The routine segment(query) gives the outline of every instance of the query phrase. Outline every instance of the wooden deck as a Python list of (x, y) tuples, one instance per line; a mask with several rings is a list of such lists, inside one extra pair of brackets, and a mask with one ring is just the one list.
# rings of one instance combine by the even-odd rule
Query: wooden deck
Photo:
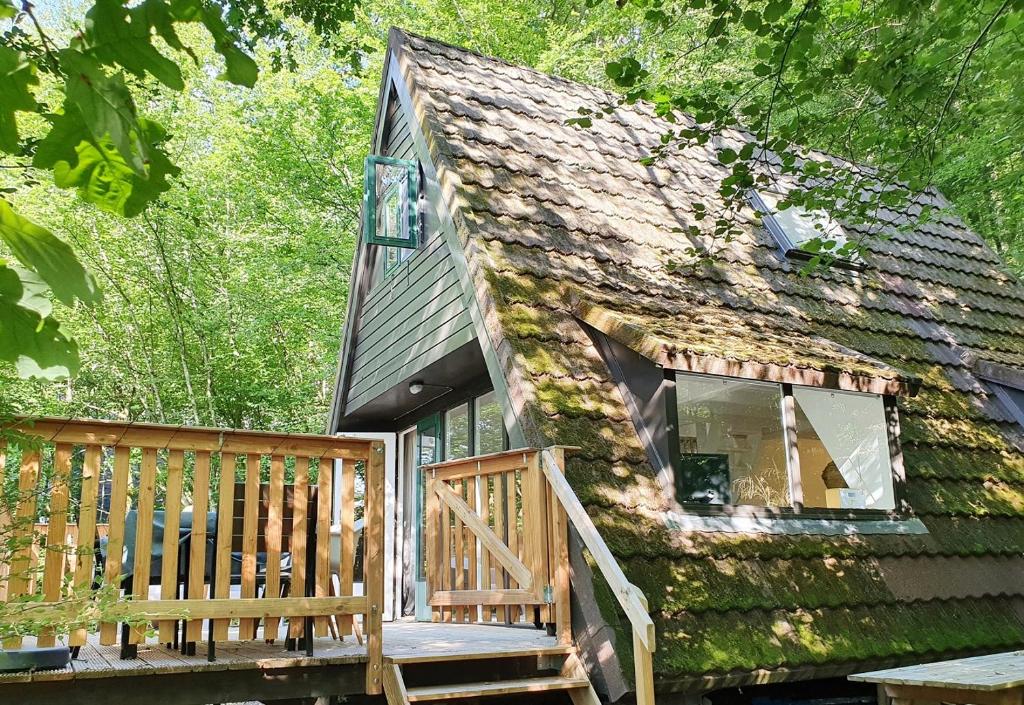
[[(286, 652), (283, 640), (270, 645), (262, 641), (217, 643), (215, 662), (207, 661), (205, 643), (199, 643), (196, 656), (183, 656), (179, 652), (157, 644), (139, 645), (137, 659), (120, 660), (118, 646), (99, 646), (95, 637), (91, 637), (72, 664), (60, 671), (0, 674), (0, 702), (6, 702), (4, 695), (5, 686), (31, 682), (70, 681), (164, 674), (248, 670), (272, 670), (366, 663), (368, 657), (365, 645), (361, 646), (351, 637), (341, 640), (318, 638), (314, 640), (314, 655), (308, 658), (303, 651)], [(472, 624), (446, 624), (407, 622), (392, 622), (383, 626), (384, 659), (398, 663), (413, 660), (458, 660), (478, 657), (482, 654), (504, 655), (554, 653), (559, 650), (555, 638), (546, 636), (545, 631), (526, 626), (507, 626)]]

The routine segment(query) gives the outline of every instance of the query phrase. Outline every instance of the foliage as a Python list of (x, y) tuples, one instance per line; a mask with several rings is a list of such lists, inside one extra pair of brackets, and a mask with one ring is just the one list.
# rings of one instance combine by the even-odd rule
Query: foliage
[[(576, 0), (542, 3), (536, 0), (437, 2), (426, 0), (289, 4), (290, 19), (263, 0), (225, 4), (220, 16), (240, 62), (247, 51), (256, 62), (234, 77), (262, 75), (253, 90), (217, 80), (212, 65), (228, 66), (202, 22), (171, 21), (180, 52), (162, 36), (164, 13), (145, 15), (146, 32), (119, 39), (126, 14), (142, 8), (185, 8), (175, 0), (152, 0), (129, 9), (107, 0), (87, 7), (90, 18), (46, 33), (68, 38), (48, 48), (25, 12), (5, 36), (2, 53), (0, 143), (9, 155), (0, 176), (8, 213), (50, 229), (79, 251), (85, 267), (46, 275), (24, 266), (8, 247), (0, 281), (0, 308), (18, 336), (0, 336), (0, 357), (19, 360), (25, 375), (73, 367), (78, 344), (83, 365), (74, 381), (20, 382), (0, 367), (5, 400), (22, 413), (55, 413), (320, 431), (328, 402), (359, 207), (359, 165), (369, 143), (387, 29), (394, 25), (622, 93), (622, 100), (650, 99), (677, 126), (653, 159), (704, 139), (715, 145), (731, 171), (722, 191), (738, 203), (753, 180), (766, 175), (758, 147), (783, 150), (802, 143), (874, 166), (870, 179), (941, 187), (956, 209), (1019, 269), (1024, 257), (1019, 83), (1010, 70), (1018, 56), (1016, 4), (811, 2), (806, 4), (639, 0), (616, 3)], [(62, 106), (70, 100), (57, 45), (90, 57), (104, 75), (105, 94), (133, 100), (125, 116), (109, 105), (102, 113), (113, 130), (98, 138)], [(753, 149), (725, 142), (741, 124), (758, 137)], [(809, 204), (829, 205), (828, 188), (808, 193)], [(864, 201), (850, 217), (870, 218), (877, 203)], [(603, 106), (593, 105), (580, 122), (603, 119)], [(37, 233), (33, 240), (59, 249), (60, 240)], [(794, 160), (790, 177), (797, 180), (809, 168)], [(69, 261), (55, 249), (46, 262)], [(139, 149), (151, 155), (138, 172)], [(819, 159), (815, 177), (830, 175)], [(806, 185), (830, 185), (819, 177)]]
[[(901, 210), (918, 219), (931, 215), (912, 206), (912, 194), (932, 186), (943, 187), (974, 224), (1021, 269), (1020, 184), (1024, 172), (1019, 147), (1024, 136), (1024, 105), (1019, 70), (1024, 54), (1021, 32), (1024, 4), (1005, 0), (983, 2), (908, 0), (898, 2), (830, 0), (747, 2), (743, 0), (634, 0), (617, 4), (640, 20), (632, 36), (623, 37), (621, 53), (604, 65), (608, 78), (624, 94), (620, 102), (652, 101), (658, 113), (674, 124), (648, 159), (653, 161), (693, 144), (712, 144), (729, 172), (719, 190), (732, 210), (744, 205), (749, 188), (797, 187), (782, 204), (819, 208), (879, 231), (884, 209)], [(823, 235), (816, 244), (822, 257), (850, 255), (859, 245), (851, 240), (844, 251), (828, 252), (838, 245)], [(613, 106), (585, 106), (575, 122), (586, 127)], [(717, 214), (717, 233), (727, 237), (732, 227), (727, 214)], [(843, 162), (802, 149), (806, 146), (826, 151)], [(869, 166), (864, 170), (850, 170), (848, 162)], [(861, 193), (861, 199), (847, 198), (851, 191)], [(749, 130), (750, 139), (734, 139)]]
[(189, 90), (183, 94), (160, 86), (148, 94), (148, 110), (170, 135), (164, 144), (183, 172), (145, 213), (130, 220), (60, 196), (50, 184), (20, 189), (17, 199), (24, 212), (64, 233), (106, 290), (102, 303), (65, 310), (65, 328), (83, 348), (83, 365), (76, 378), (57, 383), (7, 381), (5, 386), (20, 413), (143, 419), (150, 421), (321, 432), (329, 399), (357, 222), (362, 160), (369, 139), (376, 93), (374, 82), (358, 83), (337, 69), (333, 52), (299, 25), (290, 30), (304, 41), (302, 51), (294, 51), (295, 71), (272, 72), (273, 50), (262, 47), (254, 54), (263, 77), (253, 89), (241, 89), (218, 80), (203, 68), (214, 58), (211, 50), (197, 51), (198, 64), (181, 67)]
[[(166, 132), (159, 124), (140, 116), (130, 84), (154, 81), (176, 92), (185, 87), (177, 56), (196, 56), (193, 44), (182, 42), (181, 31), (192, 24), (202, 24), (224, 64), (224, 78), (235, 84), (253, 86), (257, 75), (256, 63), (240, 48), (238, 38), (224, 23), (220, 7), (204, 0), (148, 0), (128, 7), (119, 0), (96, 0), (74, 32), (63, 39), (44, 29), (30, 2), (16, 8), (11, 0), (0, 0), (0, 20), (10, 20), (0, 45), (0, 152), (13, 158), (13, 167), (25, 170), (24, 182), (32, 183), (36, 169), (50, 172), (57, 187), (76, 189), (80, 198), (115, 214), (133, 216), (171, 186), (166, 177), (178, 174), (165, 149)], [(16, 362), (21, 374), (53, 378), (75, 372), (78, 366), (76, 346), (61, 329), (48, 307), (38, 305), (40, 281), (63, 303), (93, 306), (101, 299), (97, 285), (66, 245), (46, 229), (17, 213), (8, 199), (0, 199), (0, 236), (18, 263), (0, 260), (0, 334), (0, 359)], [(35, 125), (24, 118), (41, 117), (45, 124)]]

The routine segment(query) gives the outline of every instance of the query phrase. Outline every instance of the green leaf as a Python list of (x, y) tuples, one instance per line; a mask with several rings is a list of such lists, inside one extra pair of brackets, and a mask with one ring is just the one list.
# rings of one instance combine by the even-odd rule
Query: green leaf
[(36, 274), (30, 270), (8, 263), (11, 268), (18, 274), (22, 289), (22, 295), (19, 301), (19, 305), (35, 312), (44, 319), (52, 313), (53, 305), (48, 295), (50, 290), (44, 281)]
[(0, 19), (9, 19), (15, 17), (17, 14), (17, 10), (13, 4), (12, 0), (0, 0)]
[(0, 237), (19, 261), (37, 274), (52, 290), (57, 299), (69, 306), (77, 299), (88, 305), (96, 303), (100, 300), (101, 295), (94, 279), (83, 267), (70, 247), (47, 230), (18, 215), (6, 200), (0, 199)]
[(228, 28), (221, 17), (217, 5), (204, 3), (199, 0), (170, 0), (171, 13), (178, 22), (202, 22), (214, 40), (216, 50), (225, 60), (226, 71), (222, 77), (234, 84), (252, 87), (256, 82), (258, 75), (258, 68), (256, 62), (238, 47), (239, 40)]
[(148, 204), (171, 187), (166, 177), (177, 175), (180, 170), (170, 162), (160, 144), (167, 138), (160, 124), (142, 118), (138, 121), (141, 138), (146, 145), (151, 158), (144, 174), (139, 174), (129, 167), (109, 139), (95, 140), (75, 111), (50, 117), (54, 126), (44, 140), (39, 144), (33, 163), (35, 167), (53, 170), (55, 182), (60, 188), (77, 188), (82, 199), (96, 204), (105, 210), (129, 217), (140, 214)]
[[(37, 103), (29, 87), (38, 83), (34, 64), (29, 61), (24, 53), (16, 51), (6, 46), (0, 45), (0, 149), (9, 153), (15, 152), (19, 146), (18, 133), (15, 112), (20, 111), (32, 111), (36, 109)], [(0, 12), (4, 8), (0, 4)]]
[(766, 23), (773, 23), (779, 20), (788, 12), (792, 5), (791, 0), (773, 0), (765, 6), (763, 13), (763, 18)]
[(163, 0), (149, 0), (128, 10), (121, 0), (96, 0), (96, 4), (87, 12), (82, 42), (100, 62), (109, 65), (117, 64), (129, 72), (141, 78), (148, 73), (168, 87), (180, 91), (185, 87), (180, 70), (175, 62), (162, 55), (152, 43), (154, 25), (158, 26), (160, 35), (172, 47), (183, 48), (173, 28), (172, 19)]
[(717, 156), (721, 164), (729, 164), (737, 160), (737, 155), (736, 151), (730, 148), (725, 148), (718, 151)]
[(149, 155), (146, 147), (139, 137), (137, 113), (131, 95), (120, 74), (108, 75), (94, 58), (72, 49), (60, 51), (60, 62), (67, 75), (65, 112), (69, 112), (68, 104), (74, 106), (80, 113), (94, 141), (99, 142), (108, 137), (126, 162), (138, 173), (145, 174), (145, 165)]
[(750, 31), (755, 32), (762, 26), (762, 19), (761, 14), (754, 10), (748, 10), (743, 13), (741, 20), (744, 27)]
[(0, 359), (14, 363), (20, 376), (53, 379), (69, 376), (77, 372), (80, 363), (77, 346), (61, 329), (60, 324), (48, 315), (41, 315), (36, 292), (26, 293), (20, 273), (0, 259)]

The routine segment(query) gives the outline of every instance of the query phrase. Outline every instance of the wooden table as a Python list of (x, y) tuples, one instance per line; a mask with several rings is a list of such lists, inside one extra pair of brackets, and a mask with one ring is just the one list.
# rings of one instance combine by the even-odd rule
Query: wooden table
[(1024, 650), (1004, 653), (946, 661), (858, 674), (848, 677), (853, 681), (877, 683), (884, 688), (886, 695), (893, 699), (893, 705), (936, 705), (940, 703), (954, 703), (958, 705), (1024, 705)]

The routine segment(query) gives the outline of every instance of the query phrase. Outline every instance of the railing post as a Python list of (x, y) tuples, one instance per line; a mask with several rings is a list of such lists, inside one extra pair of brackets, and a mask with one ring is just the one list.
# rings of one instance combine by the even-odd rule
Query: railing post
[[(444, 534), (441, 528), (441, 508), (439, 499), (433, 485), (433, 472), (428, 476), (422, 478), (422, 485), (426, 500), (425, 550), (426, 570), (426, 589), (428, 604), (431, 597), (435, 591), (442, 589), (441, 576), (448, 566), (442, 566), (442, 555), (443, 551), (441, 543)], [(431, 606), (431, 621), (436, 622), (442, 621), (440, 608)]]
[[(635, 676), (636, 698), (637, 705), (654, 705), (655, 701), (653, 685), (653, 663), (652, 652), (642, 640), (640, 634), (634, 625), (633, 632), (634, 672)], [(642, 592), (634, 587), (633, 591), (645, 610), (649, 609), (647, 600)]]
[(366, 693), (374, 696), (383, 692), (382, 681), (383, 654), (382, 649), (382, 615), (384, 592), (384, 550), (383, 543), (385, 448), (382, 442), (377, 441), (370, 444), (370, 450), (365, 473), (364, 529), (366, 540), (364, 560), (365, 564), (365, 592), (368, 612), (364, 616), (364, 626), (366, 634), (368, 658), (366, 676)]
[(546, 504), (546, 484), (540, 464), (541, 460), (539, 451), (529, 453), (526, 470), (523, 476), (522, 502), (524, 545), (523, 555), (527, 566), (531, 571), (533, 583), (532, 590), (538, 600), (544, 601), (544, 592), (549, 579)]
[[(556, 633), (559, 644), (567, 645), (572, 643), (571, 610), (567, 516), (549, 483), (543, 482), (549, 498), (552, 551), (551, 552), (553, 563), (552, 568)], [(565, 453), (563, 448), (556, 447), (551, 449), (551, 453), (560, 472), (565, 475)]]

